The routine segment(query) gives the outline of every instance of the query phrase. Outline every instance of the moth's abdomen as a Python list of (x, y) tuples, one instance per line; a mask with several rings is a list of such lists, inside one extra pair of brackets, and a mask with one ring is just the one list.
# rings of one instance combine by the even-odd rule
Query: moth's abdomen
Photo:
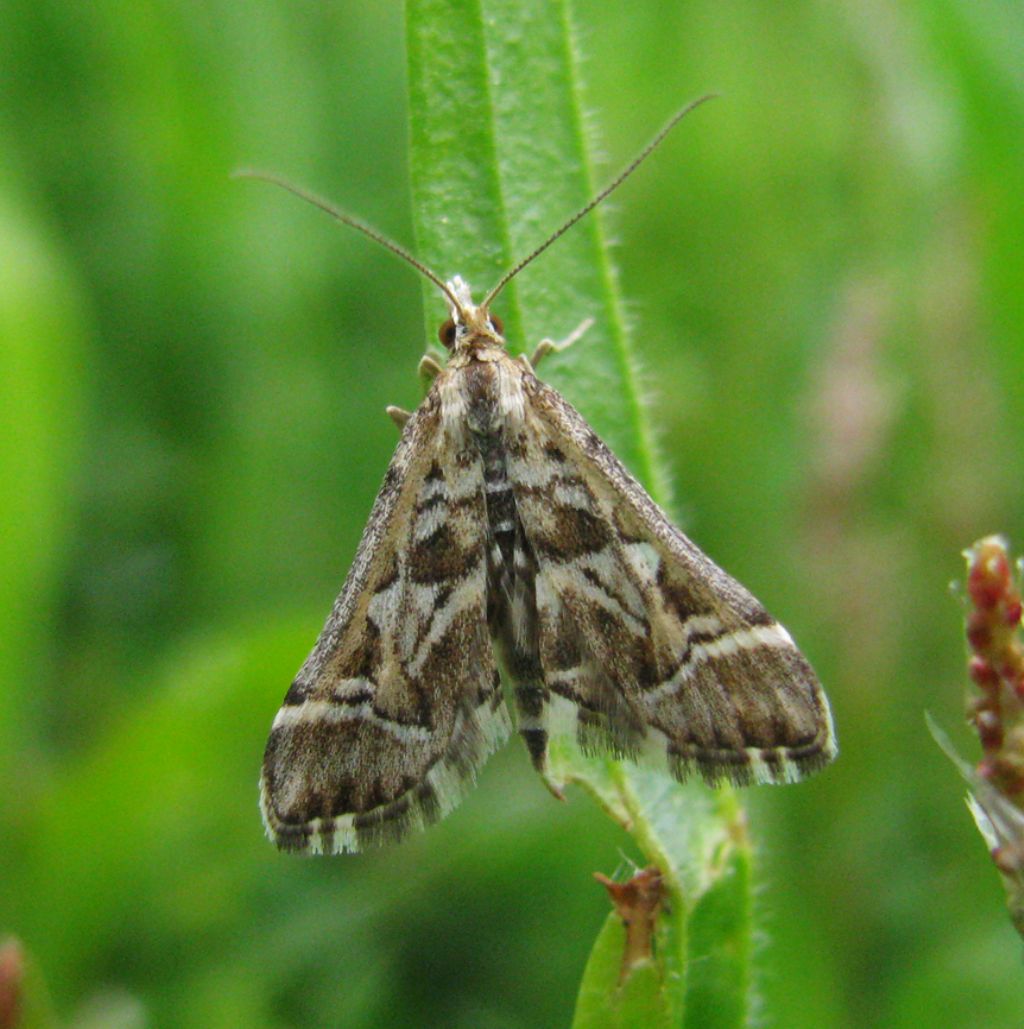
[(513, 554), (516, 516), (514, 496), (508, 477), (504, 449), (500, 437), (487, 436), (478, 439), (484, 470), (484, 482), (489, 541), (498, 563), (511, 566)]

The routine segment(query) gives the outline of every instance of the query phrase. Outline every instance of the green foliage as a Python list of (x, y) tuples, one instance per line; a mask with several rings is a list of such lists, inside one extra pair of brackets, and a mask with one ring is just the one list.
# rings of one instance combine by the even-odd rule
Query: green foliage
[[(625, 297), (657, 440), (692, 535), (787, 622), (817, 667), (834, 701), (842, 751), (836, 767), (804, 786), (744, 793), (756, 856), (709, 831), (685, 920), (686, 1016), (695, 1021), (715, 991), (759, 999), (755, 1008), (715, 1016), (801, 1027), (1014, 1025), (1021, 1020), (1019, 944), (947, 763), (921, 727), (925, 707), (946, 727), (960, 718), (961, 614), (946, 592), (965, 542), (1000, 529), (1019, 546), (1024, 503), (1022, 278), (1024, 92), (1018, 70), (1024, 30), (1012, 5), (926, 0), (901, 5), (577, 3), (570, 35), (586, 80), (585, 99), (557, 100), (565, 64), (528, 56), (563, 39), (561, 7), (509, 38), (504, 6), (453, 4), (461, 37), (420, 42), (452, 48), (452, 71), (416, 98), (415, 41), (397, 6), (12, 0), (2, 5), (0, 233), (0, 933), (15, 932), (37, 960), (65, 1023), (110, 996), (132, 997), (158, 1026), (408, 1025), (503, 1029), (568, 1025), (595, 935), (616, 949), (606, 898), (589, 874), (647, 860), (648, 841), (626, 833), (574, 789), (557, 805), (537, 781), (515, 742), (490, 762), (477, 789), (448, 820), (400, 848), (342, 861), (303, 862), (276, 855), (259, 833), (255, 779), (268, 723), (340, 585), (395, 439), (383, 405), (417, 403), (423, 296), (410, 271), (291, 199), (227, 176), (238, 165), (265, 166), (308, 185), (415, 247), (445, 276), (459, 271), (480, 290), (625, 161), (681, 102), (712, 89), (723, 96), (681, 128), (608, 207), (577, 227), (520, 278), (499, 306), (517, 348), (565, 335), (589, 315), (599, 322), (576, 348), (542, 368), (648, 482), (657, 463), (628, 406), (638, 396), (615, 295)], [(492, 113), (452, 124), (437, 176), (480, 176), (486, 191), (430, 199), (411, 153), (475, 75)], [(731, 824), (715, 798), (696, 785), (679, 797), (684, 829)], [(537, 102), (556, 129), (516, 135)], [(758, 950), (743, 931), (753, 875)], [(619, 291), (598, 243), (615, 236)], [(465, 206), (497, 188), (502, 207)], [(581, 159), (594, 149), (608, 158), (596, 174)], [(429, 338), (443, 308), (429, 295)], [(952, 741), (973, 762), (967, 734)]]

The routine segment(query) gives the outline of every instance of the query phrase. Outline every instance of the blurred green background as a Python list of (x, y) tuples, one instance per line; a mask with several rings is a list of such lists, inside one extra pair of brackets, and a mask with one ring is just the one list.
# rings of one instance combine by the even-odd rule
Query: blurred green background
[[(0, 933), (16, 932), (39, 963), (60, 1016), (79, 1025), (544, 1027), (568, 1025), (583, 964), (608, 904), (591, 871), (613, 872), (632, 845), (580, 792), (555, 805), (515, 741), (490, 762), (477, 789), (449, 820), (395, 849), (317, 862), (279, 856), (263, 838), (255, 802), (258, 767), (269, 722), (340, 586), (396, 438), (383, 406), (418, 402), (415, 367), (426, 340), (417, 278), (383, 251), (268, 187), (228, 179), (241, 164), (271, 168), (324, 193), (401, 240), (412, 240), (405, 165), (404, 46), (400, 4), (6, 0), (0, 7), (0, 766)], [(1024, 7), (990, 0), (655, 4), (579, 3), (575, 15), (593, 134), (609, 177), (684, 100), (713, 89), (725, 97), (685, 124), (613, 202), (616, 254), (662, 448), (676, 479), (676, 513), (697, 541), (786, 621), (818, 669), (832, 699), (843, 752), (837, 765), (804, 786), (746, 793), (759, 860), (760, 984), (765, 1022), (783, 1027), (1019, 1026), (1024, 1018), (1022, 951), (1004, 913), (1001, 887), (962, 803), (963, 787), (923, 727), (926, 708), (973, 754), (961, 717), (964, 661), (959, 602), (946, 587), (962, 573), (961, 548), (991, 530), (1023, 539), (1024, 203)]]

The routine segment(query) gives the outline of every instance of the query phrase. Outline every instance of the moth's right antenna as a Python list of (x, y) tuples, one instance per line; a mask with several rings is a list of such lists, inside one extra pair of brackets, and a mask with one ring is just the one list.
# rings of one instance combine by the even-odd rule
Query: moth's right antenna
[(622, 184), (646, 159), (663, 141), (676, 125), (688, 114), (708, 100), (716, 98), (718, 94), (706, 94), (689, 103), (679, 110), (626, 168), (617, 177), (535, 249), (505, 274), (486, 296), (480, 306), (484, 310), (489, 309), (489, 305), (507, 284), (521, 271)]

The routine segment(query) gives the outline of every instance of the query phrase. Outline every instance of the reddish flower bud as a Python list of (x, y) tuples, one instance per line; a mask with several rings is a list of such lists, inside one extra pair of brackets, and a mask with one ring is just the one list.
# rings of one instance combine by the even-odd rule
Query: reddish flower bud
[(986, 610), (994, 607), (1008, 588), (1010, 580), (1009, 567), (1004, 554), (992, 544), (987, 542), (978, 546), (971, 553), (971, 564), (968, 577), (968, 591), (972, 601), (977, 608)]
[(997, 868), (1005, 875), (1015, 875), (1022, 871), (1020, 855), (1010, 848), (1004, 847), (996, 847), (991, 852), (991, 857)]
[(977, 651), (986, 649), (991, 645), (992, 635), (989, 620), (983, 611), (974, 611), (968, 616), (966, 628), (966, 636), (971, 647)]
[(978, 713), (975, 719), (975, 725), (983, 748), (987, 751), (996, 749), (1002, 745), (1003, 739), (1003, 727), (998, 713), (991, 710), (986, 710)]
[(13, 1029), (19, 1024), (22, 1005), (22, 994), (25, 971), (24, 964), (24, 957), (20, 944), (14, 939), (0, 940), (0, 1029)]
[(999, 681), (999, 677), (995, 670), (987, 659), (976, 654), (969, 661), (968, 670), (971, 678), (978, 686), (996, 685)]

